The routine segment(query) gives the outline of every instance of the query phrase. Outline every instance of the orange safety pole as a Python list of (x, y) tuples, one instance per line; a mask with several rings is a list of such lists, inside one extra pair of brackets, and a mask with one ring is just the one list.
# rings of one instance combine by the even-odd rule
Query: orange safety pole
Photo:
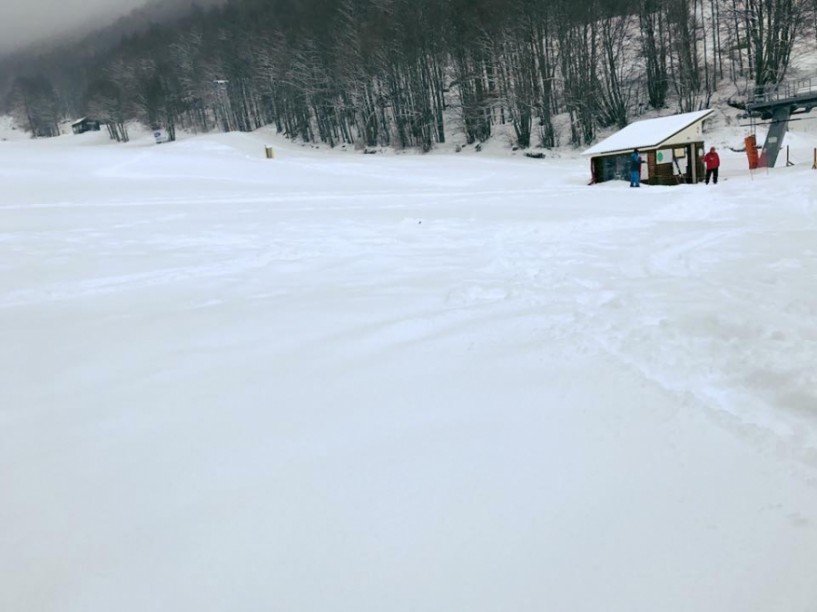
[(755, 135), (751, 135), (745, 138), (745, 146), (750, 170), (757, 169), (759, 161), (758, 157), (758, 153)]

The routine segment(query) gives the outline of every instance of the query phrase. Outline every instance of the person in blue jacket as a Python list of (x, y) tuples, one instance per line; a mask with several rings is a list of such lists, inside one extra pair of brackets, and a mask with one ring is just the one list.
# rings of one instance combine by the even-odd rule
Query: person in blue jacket
[(641, 167), (643, 161), (637, 149), (634, 149), (630, 157), (630, 187), (640, 187)]

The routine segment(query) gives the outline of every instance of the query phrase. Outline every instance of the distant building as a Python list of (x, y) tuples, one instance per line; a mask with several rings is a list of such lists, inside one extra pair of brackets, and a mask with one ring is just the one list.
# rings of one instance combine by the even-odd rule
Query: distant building
[(74, 134), (81, 134), (90, 131), (100, 131), (100, 123), (101, 122), (85, 117), (73, 122), (71, 126)]
[(652, 185), (672, 185), (701, 182), (705, 179), (703, 123), (714, 111), (704, 110), (695, 112), (663, 117), (635, 122), (587, 150), (582, 154), (591, 158), (592, 183), (597, 183), (618, 179), (629, 180), (630, 156), (635, 148), (647, 162), (642, 166), (642, 181)]

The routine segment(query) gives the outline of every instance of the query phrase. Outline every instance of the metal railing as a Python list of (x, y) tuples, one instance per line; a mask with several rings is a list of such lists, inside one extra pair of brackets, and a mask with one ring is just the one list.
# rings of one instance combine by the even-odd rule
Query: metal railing
[(796, 99), (802, 97), (817, 97), (817, 78), (810, 78), (787, 81), (774, 85), (768, 84), (761, 90), (754, 93), (749, 102), (749, 106), (756, 106)]

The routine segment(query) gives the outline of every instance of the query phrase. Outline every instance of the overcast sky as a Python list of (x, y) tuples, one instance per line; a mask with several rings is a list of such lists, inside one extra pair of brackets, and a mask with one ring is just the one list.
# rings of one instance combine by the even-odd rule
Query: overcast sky
[(146, 4), (148, 0), (0, 0), (0, 52), (7, 52), (16, 48), (74, 31), (89, 22), (105, 24), (141, 5)]

